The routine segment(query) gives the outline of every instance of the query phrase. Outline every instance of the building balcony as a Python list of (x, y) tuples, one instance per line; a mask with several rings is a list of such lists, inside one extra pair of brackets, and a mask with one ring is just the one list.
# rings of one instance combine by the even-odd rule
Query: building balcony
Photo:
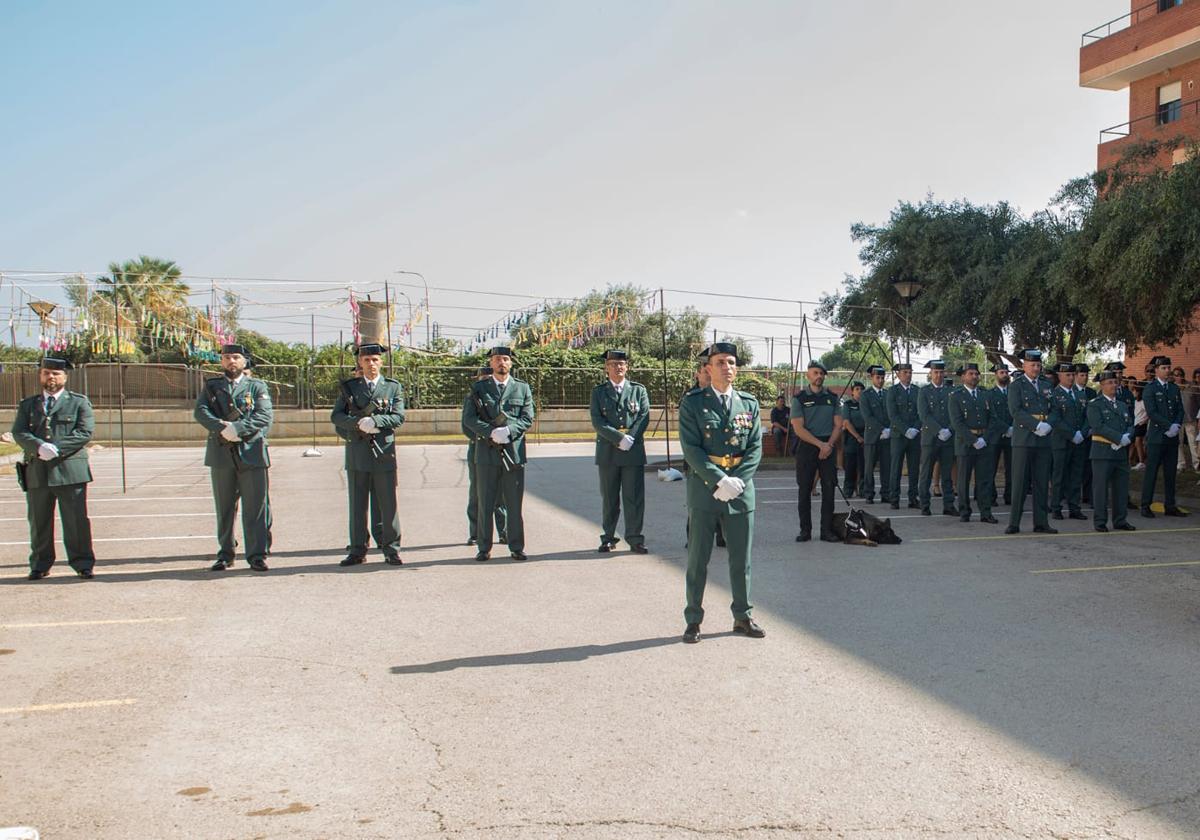
[[(1200, 140), (1200, 98), (1184, 102), (1177, 102), (1160, 108), (1158, 112), (1140, 117), (1125, 123), (1107, 128), (1100, 132), (1098, 151), (1098, 169), (1104, 169), (1118, 162), (1127, 146), (1139, 142), (1172, 139), (1182, 136)], [(1156, 164), (1161, 167), (1172, 164), (1175, 153), (1165, 148)]]
[(1177, 0), (1156, 0), (1083, 34), (1080, 55), (1080, 84), (1084, 87), (1112, 90), (1121, 90), (1137, 80), (1200, 58), (1200, 0), (1187, 0), (1176, 5)]

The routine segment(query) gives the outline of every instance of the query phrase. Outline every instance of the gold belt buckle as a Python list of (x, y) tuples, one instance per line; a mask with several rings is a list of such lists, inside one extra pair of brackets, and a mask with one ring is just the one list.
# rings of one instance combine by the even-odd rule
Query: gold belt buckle
[(709, 455), (709, 460), (722, 468), (727, 469), (736, 466), (742, 462), (743, 456), (725, 455), (721, 456)]
[(625, 427), (619, 427), (617, 430), (623, 434), (627, 433), (628, 429)]

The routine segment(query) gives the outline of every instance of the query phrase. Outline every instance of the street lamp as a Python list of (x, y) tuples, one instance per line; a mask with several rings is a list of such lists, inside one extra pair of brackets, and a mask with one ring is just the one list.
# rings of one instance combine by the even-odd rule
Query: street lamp
[(426, 348), (430, 349), (432, 340), (431, 329), (430, 307), (429, 294), (429, 288), (426, 280), (422, 274), (414, 271), (401, 270), (397, 270), (393, 273), (415, 276), (421, 279), (423, 285), (425, 290), (424, 304), (425, 308), (425, 316), (427, 328), (427, 341)]
[(921, 293), (923, 289), (923, 284), (915, 278), (909, 275), (893, 275), (889, 281), (895, 291), (905, 301), (906, 336), (905, 340), (906, 348), (905, 362), (910, 362), (911, 328), (908, 312), (913, 302)]
[[(407, 294), (401, 290), (397, 289), (396, 292), (404, 296), (406, 300), (408, 308), (408, 325), (411, 325), (413, 318), (413, 304), (411, 298)], [(411, 336), (410, 341), (411, 343)]]

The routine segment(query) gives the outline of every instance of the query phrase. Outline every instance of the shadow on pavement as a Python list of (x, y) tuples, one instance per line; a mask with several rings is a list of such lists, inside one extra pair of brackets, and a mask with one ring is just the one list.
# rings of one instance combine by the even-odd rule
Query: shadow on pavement
[[(629, 641), (602, 645), (582, 645), (506, 654), (476, 656), (444, 660), (420, 664), (392, 666), (390, 673), (398, 675), (437, 673), (464, 668), (498, 667), (515, 665), (548, 664), (583, 661), (593, 657), (622, 653), (682, 643), (679, 635)], [(734, 635), (730, 632), (708, 635), (708, 639)]]

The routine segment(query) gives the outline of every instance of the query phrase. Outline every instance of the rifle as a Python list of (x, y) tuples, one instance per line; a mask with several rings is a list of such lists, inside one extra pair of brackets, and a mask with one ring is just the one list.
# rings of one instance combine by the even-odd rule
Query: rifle
[[(28, 492), (27, 479), (27, 471), (31, 459), (27, 454), (23, 459), (14, 464), (16, 476), (19, 488), (24, 492)], [(50, 419), (43, 406), (40, 420), (35, 431), (36, 436), (47, 442), (51, 442), (52, 434)]]
[[(471, 395), (472, 401), (480, 418), (494, 428), (502, 427), (507, 425), (507, 415), (501, 410), (496, 417), (491, 417), (478, 394), (472, 388)], [(490, 436), (480, 436), (479, 440), (494, 448), (500, 450), (502, 464), (506, 472), (509, 472), (517, 466), (508, 448), (508, 444), (500, 444), (494, 441)]]
[[(349, 387), (350, 380), (343, 380), (341, 384), (341, 390), (346, 403), (346, 411), (352, 417), (359, 419), (372, 416), (377, 413), (380, 407), (377, 400), (368, 400), (365, 406), (358, 406), (351, 393)], [(366, 433), (356, 427), (355, 434), (358, 440), (370, 440), (372, 456), (377, 460), (385, 453), (376, 436), (377, 433)]]
[[(243, 418), (244, 414), (234, 403), (231, 386), (224, 388), (219, 388), (214, 384), (220, 380), (213, 379), (208, 381), (206, 388), (209, 395), (210, 406), (220, 418), (228, 422), (235, 422)], [(237, 446), (240, 442), (231, 442), (219, 436), (221, 444), (231, 449)]]

